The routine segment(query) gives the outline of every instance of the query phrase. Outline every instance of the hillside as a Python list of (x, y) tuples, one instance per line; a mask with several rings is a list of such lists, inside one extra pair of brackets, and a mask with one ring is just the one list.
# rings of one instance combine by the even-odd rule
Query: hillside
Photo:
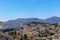
[(20, 18), (15, 20), (11, 20), (4, 22), (2, 26), (3, 26), (4, 30), (6, 28), (12, 29), (10, 28), (15, 28), (16, 29), (22, 27), (24, 25), (28, 24), (28, 23), (33, 21), (45, 23), (55, 24), (56, 23), (60, 23), (60, 17), (52, 17), (50, 18), (44, 19), (32, 18)]

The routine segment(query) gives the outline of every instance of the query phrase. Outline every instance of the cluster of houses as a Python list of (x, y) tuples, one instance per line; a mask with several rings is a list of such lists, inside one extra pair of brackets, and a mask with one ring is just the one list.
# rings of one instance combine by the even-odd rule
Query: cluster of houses
[(36, 24), (31, 24), (29, 25), (25, 25), (21, 28), (19, 29), (21, 30), (17, 30), (17, 34), (23, 35), (26, 34), (28, 38), (28, 39), (33, 40), (41, 40), (39, 39), (46, 40), (55, 40), (53, 39), (57, 40), (60, 40), (60, 24), (56, 25), (57, 24), (40, 24), (34, 25)]
[[(15, 34), (15, 37), (14, 37), (15, 39), (13, 40), (25, 40), (23, 39), (30, 40), (60, 40), (60, 23), (56, 24), (43, 23), (35, 24), (30, 23), (29, 25), (27, 24), (28, 25), (23, 25), (23, 27), (19, 27), (21, 28), (14, 31)], [(5, 32), (8, 36), (9, 34), (10, 33), (13, 35), (13, 33), (12, 32)], [(26, 37), (24, 39), (24, 34)], [(10, 36), (11, 36), (11, 35), (10, 34)], [(12, 37), (13, 37), (13, 36), (12, 36)]]

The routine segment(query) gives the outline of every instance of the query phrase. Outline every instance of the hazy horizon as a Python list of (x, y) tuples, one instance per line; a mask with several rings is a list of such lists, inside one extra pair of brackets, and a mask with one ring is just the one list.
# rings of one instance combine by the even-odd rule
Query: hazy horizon
[[(36, 19), (43, 19), (43, 20), (49, 19), (49, 18), (55, 17), (55, 18), (58, 17), (59, 18), (58, 16), (52, 16), (52, 17), (48, 17), (48, 18), (36, 18)], [(16, 18), (16, 19), (9, 19), (9, 20), (0, 21), (0, 22), (12, 21), (12, 20), (21, 19), (21, 18)], [(22, 19), (28, 19), (28, 18), (22, 18)], [(29, 18), (30, 19), (30, 18)]]
[(60, 17), (60, 0), (0, 0), (0, 21), (5, 21), (12, 20), (20, 18), (35, 18), (44, 19), (54, 16)]

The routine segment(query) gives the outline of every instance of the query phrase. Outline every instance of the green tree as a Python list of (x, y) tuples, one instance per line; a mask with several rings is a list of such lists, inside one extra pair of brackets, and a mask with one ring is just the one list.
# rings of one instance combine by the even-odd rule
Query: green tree
[(27, 36), (28, 35), (24, 34), (24, 40), (27, 40)]
[(22, 34), (20, 40), (23, 40), (23, 37)]

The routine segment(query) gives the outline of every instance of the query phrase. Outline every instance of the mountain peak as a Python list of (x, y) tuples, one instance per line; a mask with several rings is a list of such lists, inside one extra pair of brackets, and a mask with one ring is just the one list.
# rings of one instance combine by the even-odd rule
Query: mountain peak
[(52, 16), (54, 17), (50, 17), (53, 18), (60, 18), (60, 17)]
[(53, 17), (48, 18), (45, 20), (50, 19), (60, 19), (60, 17), (53, 16)]

